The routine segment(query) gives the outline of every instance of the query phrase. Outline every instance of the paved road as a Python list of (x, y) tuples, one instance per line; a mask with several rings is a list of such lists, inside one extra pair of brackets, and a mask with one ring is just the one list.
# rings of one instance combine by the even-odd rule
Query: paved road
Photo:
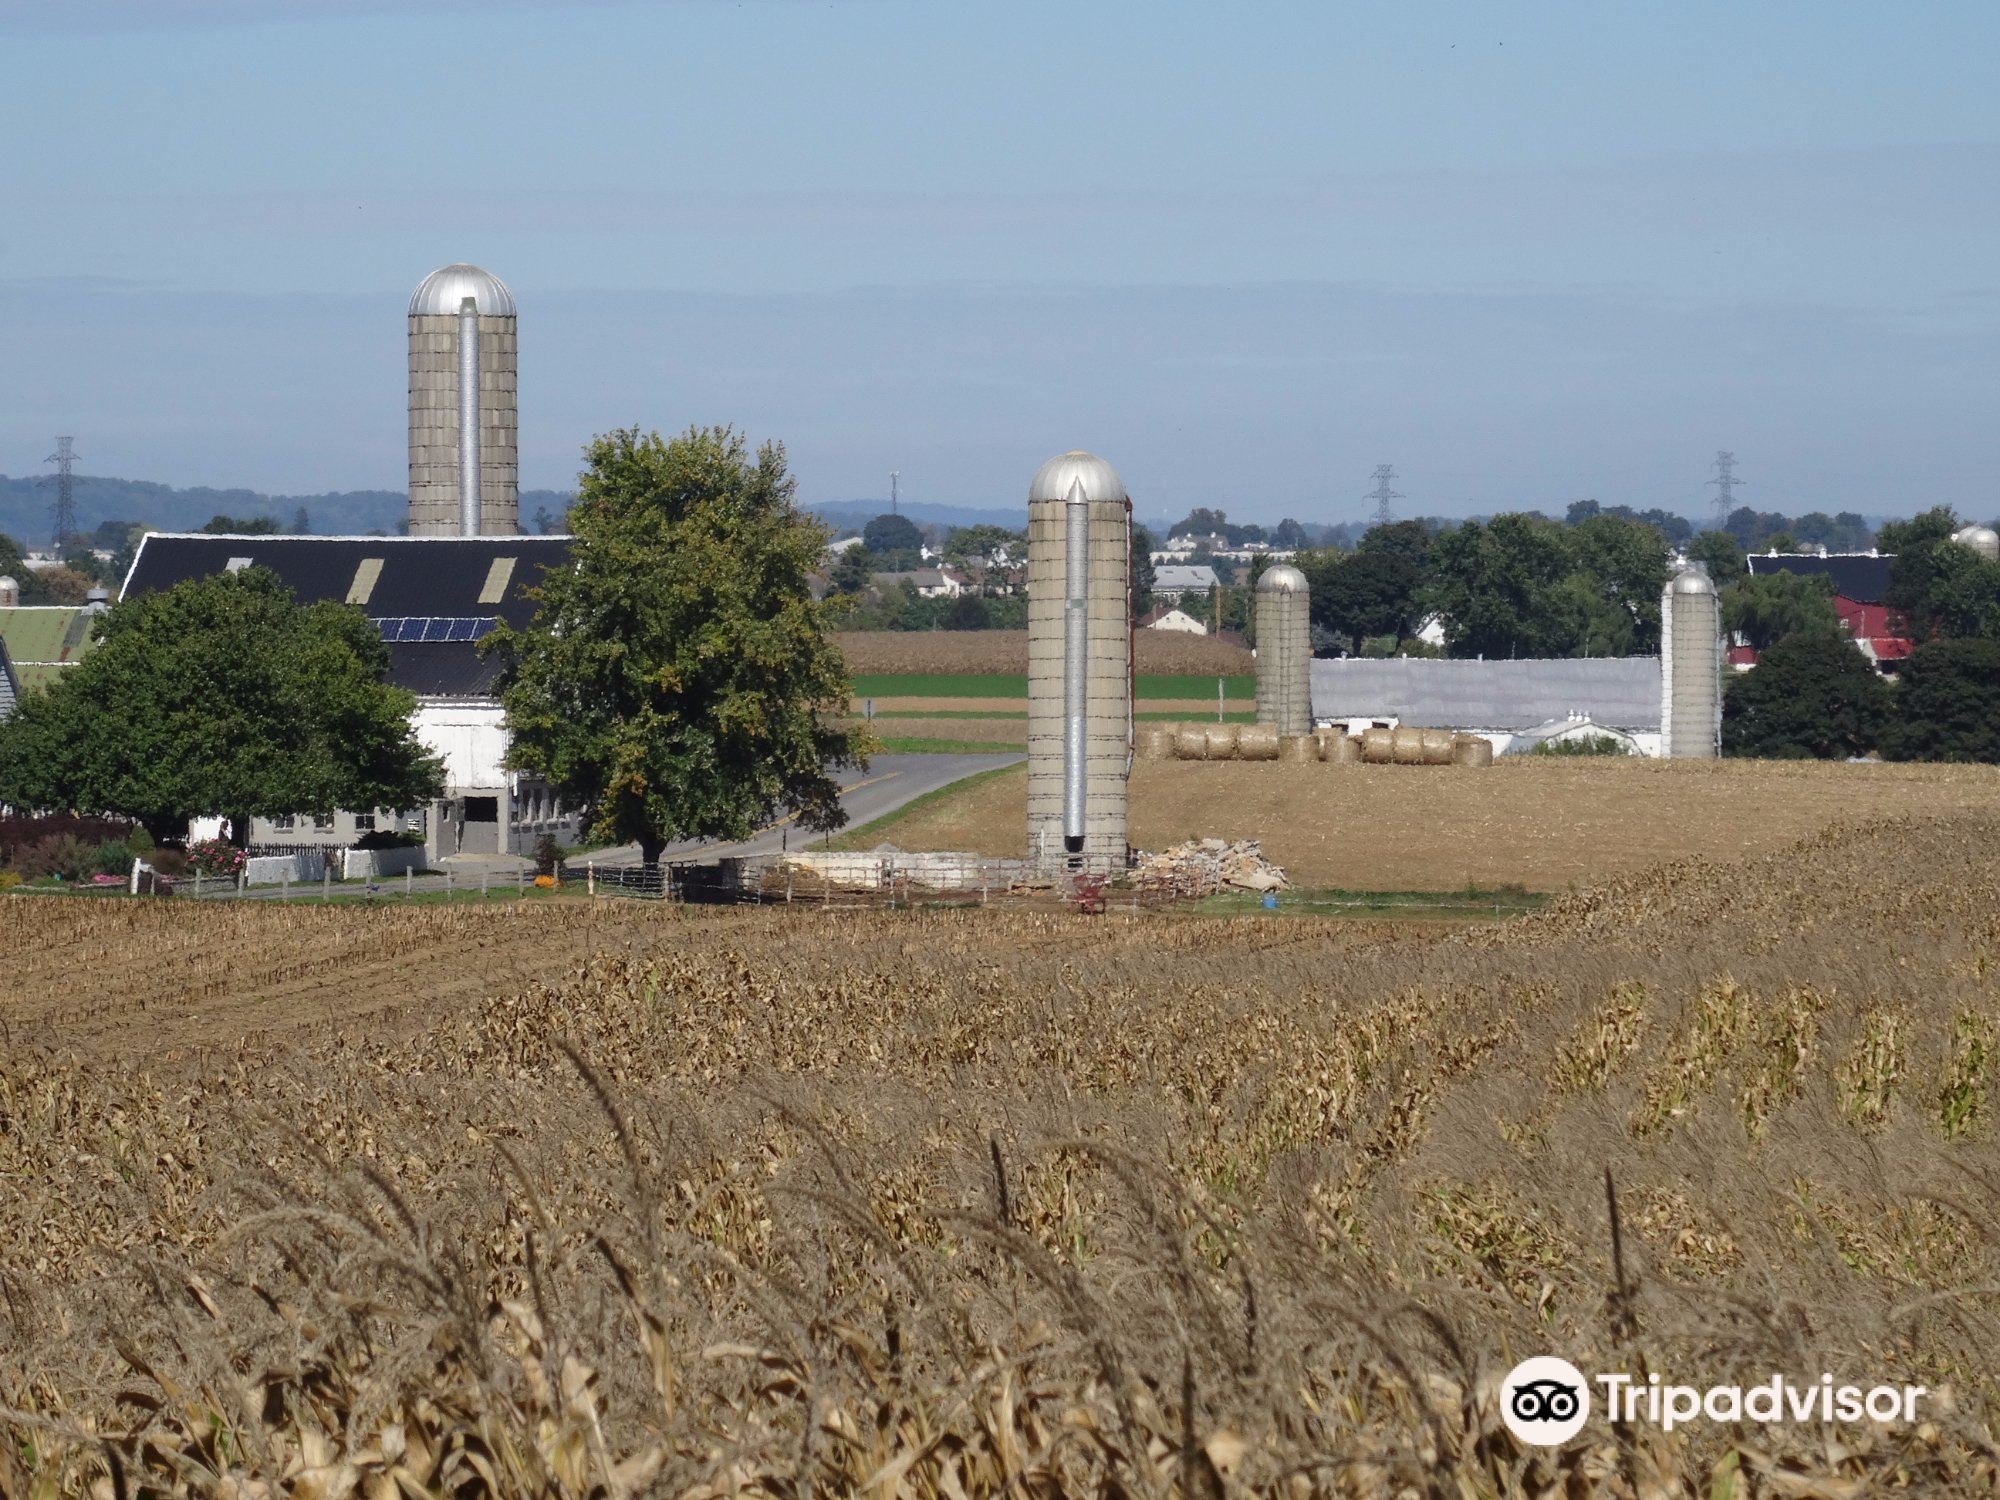
[[(850, 771), (839, 774), (851, 829), (896, 811), (918, 797), (978, 773), (1018, 763), (1026, 758), (1018, 752), (990, 754), (886, 754), (875, 757), (866, 773)], [(665, 858), (699, 860), (777, 852), (787, 844), (789, 818), (741, 842), (729, 844), (688, 841), (668, 847)], [(601, 868), (639, 863), (637, 845), (594, 852), (571, 863), (591, 862)], [(514, 866), (525, 861), (494, 859), (488, 866), (494, 890), (510, 889), (515, 881)], [(446, 884), (442, 872), (416, 876), (408, 885), (417, 892), (442, 890)], [(457, 890), (477, 889), (481, 878), (477, 867), (456, 866), (455, 881)], [(244, 894), (253, 898), (273, 899), (284, 893), (279, 886), (254, 887)], [(402, 878), (392, 877), (380, 882), (384, 892), (394, 894), (406, 889)], [(310, 899), (311, 884), (292, 887), (295, 899)], [(227, 887), (214, 895), (234, 896)]]

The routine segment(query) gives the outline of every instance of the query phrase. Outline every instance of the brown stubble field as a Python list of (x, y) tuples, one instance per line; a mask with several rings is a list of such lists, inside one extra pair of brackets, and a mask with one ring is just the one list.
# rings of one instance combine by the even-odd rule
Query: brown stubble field
[[(1025, 674), (1028, 670), (1028, 632), (1022, 631), (837, 631), (832, 638), (843, 653), (851, 674)], [(1169, 632), (1142, 630), (1135, 633), (1135, 670), (1141, 674), (1244, 674), (1254, 671), (1254, 655), (1245, 647), (1212, 638)]]
[[(1735, 863), (1682, 859), (1573, 895), (1506, 925), (1414, 933), (1323, 924), (982, 912), (683, 912), (608, 904), (523, 911), (332, 911), (0, 901), (10, 952), (41, 949), (99, 970), (82, 1033), (65, 1035), (63, 1005), (9, 982), (0, 1108), (0, 1493), (64, 1493), (147, 1483), (167, 1493), (1166, 1495), (1989, 1492), (1996, 1475), (1995, 1061), (2000, 1042), (2000, 815), (1958, 808), (1831, 826)], [(1940, 1393), (1927, 1427), (1613, 1433), (1599, 1421), (1559, 1454), (1519, 1449), (1497, 1424), (1494, 1382), (1526, 1352), (1698, 1381), (1789, 1373), (1921, 1383)], [(266, 992), (284, 1019), (230, 1048), (198, 1013), (248, 1026)], [(1615, 1176), (1628, 1286), (1615, 1297), (1604, 1170)], [(122, 990), (138, 1031), (103, 1025)]]
[[(1438, 891), (1518, 885), (1537, 891), (1563, 891), (1691, 855), (1727, 860), (1768, 851), (1841, 821), (2000, 808), (2000, 767), (1514, 757), (1486, 769), (1277, 763), (1137, 761), (1130, 786), (1129, 837), (1139, 847), (1156, 850), (1192, 837), (1256, 838), (1300, 887), (1369, 891)], [(885, 830), (885, 837), (906, 849), (961, 849), (1015, 858), (1025, 853), (1025, 772), (979, 782), (959, 796), (930, 803)]]

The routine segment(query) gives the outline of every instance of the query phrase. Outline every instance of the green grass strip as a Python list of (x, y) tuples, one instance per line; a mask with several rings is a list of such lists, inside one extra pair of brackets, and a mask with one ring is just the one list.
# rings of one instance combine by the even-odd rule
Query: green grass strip
[(896, 810), (835, 836), (824, 846), (835, 851), (859, 851), (869, 849), (880, 843), (891, 828), (918, 812), (968, 791), (982, 783), (1004, 776), (1021, 773), (1023, 767), (1015, 764), (977, 773), (920, 795)]

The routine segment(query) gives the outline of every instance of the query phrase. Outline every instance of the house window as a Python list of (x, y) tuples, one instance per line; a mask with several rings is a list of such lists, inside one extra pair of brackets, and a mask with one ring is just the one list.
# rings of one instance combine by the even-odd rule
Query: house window
[(326, 831), (332, 829), (334, 825), (334, 817), (330, 814), (312, 814), (312, 826), (317, 831)]
[(282, 833), (293, 831), (296, 825), (295, 815), (277, 815), (271, 820), (274, 831)]
[(359, 813), (354, 816), (354, 826), (358, 833), (373, 832), (376, 827), (376, 818), (373, 812)]

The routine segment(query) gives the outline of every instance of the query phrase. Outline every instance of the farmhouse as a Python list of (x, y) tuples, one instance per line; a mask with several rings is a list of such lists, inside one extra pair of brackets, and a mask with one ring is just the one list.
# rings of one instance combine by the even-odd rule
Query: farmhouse
[[(1752, 576), (1769, 576), (1780, 572), (1828, 579), (1832, 589), (1835, 610), (1859, 649), (1881, 672), (1894, 672), (1915, 646), (1886, 602), (1894, 555), (1872, 552), (1844, 554), (1751, 554), (1745, 559)], [(1756, 663), (1757, 652), (1749, 646), (1732, 644), (1729, 653), (1731, 665), (1743, 670)]]
[(1199, 635), (1206, 635), (1209, 631), (1204, 623), (1181, 608), (1162, 604), (1156, 606), (1136, 619), (1135, 624), (1138, 628)]
[(1479, 734), (1490, 741), (1499, 755), (1549, 739), (1599, 735), (1616, 739), (1633, 754), (1657, 757), (1664, 753), (1662, 663), (1658, 657), (1498, 660), (1317, 658), (1310, 663), (1313, 720), (1355, 732), (1373, 726), (1409, 725)]
[(329, 601), (361, 607), (382, 632), (390, 657), (389, 680), (417, 695), (414, 733), (445, 762), (445, 796), (425, 809), (352, 809), (318, 821), (309, 816), (253, 820), (252, 843), (344, 845), (367, 833), (408, 827), (424, 832), (427, 857), (528, 852), (541, 836), (574, 837), (575, 812), (560, 808), (541, 778), (505, 768), (507, 741), (497, 690), (497, 665), (477, 651), (478, 642), (501, 621), (525, 627), (536, 609), (528, 594), (547, 570), (566, 563), (568, 536), (342, 537), (155, 533), (144, 537), (123, 589), (126, 597), (252, 566), (271, 570), (304, 603)]

